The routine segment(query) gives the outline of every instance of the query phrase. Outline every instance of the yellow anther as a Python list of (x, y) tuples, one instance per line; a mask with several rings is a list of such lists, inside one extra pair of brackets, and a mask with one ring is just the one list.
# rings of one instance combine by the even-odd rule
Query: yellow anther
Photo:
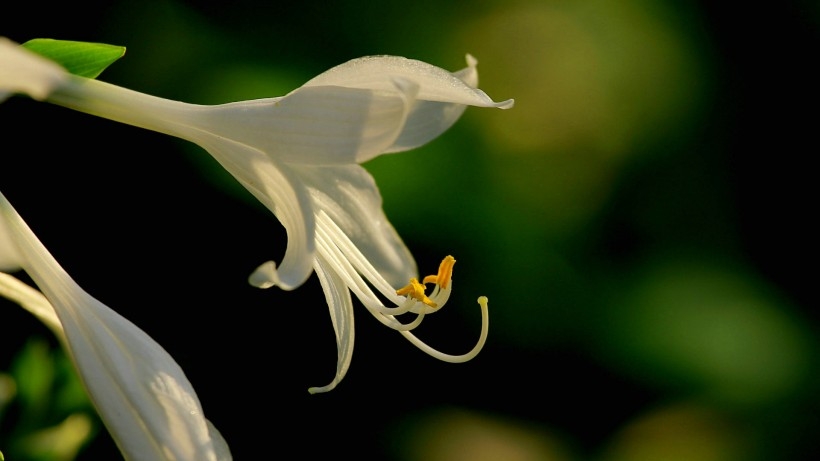
[(425, 286), (415, 278), (411, 278), (410, 283), (406, 286), (396, 291), (397, 295), (409, 297), (413, 298), (433, 308), (437, 307), (437, 304), (427, 297)]
[(423, 284), (432, 283), (438, 284), (442, 288), (446, 288), (452, 278), (453, 267), (456, 261), (452, 256), (449, 255), (443, 259), (439, 267), (438, 274), (426, 276), (423, 280)]

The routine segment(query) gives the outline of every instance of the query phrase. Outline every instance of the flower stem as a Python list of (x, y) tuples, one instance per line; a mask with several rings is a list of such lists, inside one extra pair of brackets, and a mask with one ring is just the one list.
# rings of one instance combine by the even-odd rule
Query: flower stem
[(196, 115), (205, 111), (209, 106), (196, 105), (153, 96), (93, 79), (78, 78), (73, 76), (48, 95), (47, 101), (52, 103), (100, 117), (186, 139), (191, 139), (191, 133), (201, 131), (195, 126)]

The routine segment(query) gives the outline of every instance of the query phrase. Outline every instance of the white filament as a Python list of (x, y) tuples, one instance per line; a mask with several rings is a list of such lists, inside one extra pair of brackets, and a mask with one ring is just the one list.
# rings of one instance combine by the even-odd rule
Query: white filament
[[(350, 289), (374, 317), (386, 326), (398, 331), (415, 346), (432, 357), (451, 363), (461, 363), (469, 361), (479, 353), (485, 344), (489, 327), (488, 300), (484, 296), (477, 298), (482, 312), (482, 329), (478, 340), (470, 351), (461, 355), (446, 354), (433, 348), (417, 337), (410, 331), (419, 325), (426, 314), (437, 311), (447, 303), (452, 290), (452, 279), (445, 289), (437, 284), (429, 298), (439, 307), (433, 308), (413, 298), (396, 295), (394, 290), (378, 272), (354, 244), (326, 213), (320, 211), (317, 215), (317, 231), (316, 235), (317, 249), (330, 263)], [(394, 317), (408, 312), (412, 312), (418, 314), (414, 321), (404, 324)], [(395, 303), (396, 307), (386, 307), (370, 288), (371, 285), (387, 298)], [(368, 280), (363, 280), (362, 275)]]

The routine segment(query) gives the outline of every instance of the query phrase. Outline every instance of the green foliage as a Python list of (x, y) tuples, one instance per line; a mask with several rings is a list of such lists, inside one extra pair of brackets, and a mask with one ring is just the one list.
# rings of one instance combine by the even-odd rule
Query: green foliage
[(82, 448), (98, 432), (98, 421), (68, 358), (60, 348), (54, 348), (41, 338), (31, 338), (15, 357), (8, 374), (0, 374), (0, 444), (12, 459), (23, 461), (72, 461)]
[(39, 418), (48, 407), (51, 400), (51, 387), (54, 381), (54, 358), (50, 351), (47, 343), (41, 340), (31, 340), (15, 359), (12, 365), (11, 373), (18, 385), (18, 398), (27, 410), (25, 416), (31, 418)]
[(33, 39), (21, 45), (32, 51), (58, 63), (71, 73), (82, 77), (95, 78), (103, 72), (106, 68), (119, 59), (125, 54), (125, 47), (99, 43), (83, 42), (48, 39)]

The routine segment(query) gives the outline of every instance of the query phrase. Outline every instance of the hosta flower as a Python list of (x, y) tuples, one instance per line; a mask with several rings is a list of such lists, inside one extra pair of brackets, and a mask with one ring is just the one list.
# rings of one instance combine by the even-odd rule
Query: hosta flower
[(0, 103), (11, 94), (17, 92), (27, 94), (33, 98), (41, 100), (56, 86), (69, 78), (59, 65), (37, 56), (23, 51), (14, 43), (3, 37), (0, 37)]
[[(217, 431), (205, 418), (195, 391), (179, 366), (164, 349), (142, 330), (87, 293), (74, 282), (37, 238), (4, 196), (0, 193), (0, 295), (17, 302), (41, 320), (55, 332), (71, 358), (94, 405), (126, 459), (152, 461), (161, 460), (190, 461), (231, 459), (227, 445)], [(37, 291), (9, 274), (23, 268), (43, 292)]]
[[(418, 282), (414, 259), (383, 213), (380, 194), (372, 177), (359, 164), (379, 155), (404, 151), (420, 146), (440, 135), (458, 119), (467, 106), (510, 108), (514, 101), (495, 102), (477, 87), (476, 60), (468, 55), (466, 68), (453, 74), (427, 63), (395, 56), (378, 56), (355, 59), (325, 72), (285, 96), (212, 106), (195, 105), (153, 97), (99, 81), (72, 76), (52, 89), (45, 100), (67, 107), (186, 139), (203, 147), (281, 221), (288, 235), (288, 247), (280, 264), (264, 263), (249, 277), (252, 284), (264, 288), (275, 286), (288, 290), (299, 286), (315, 271), (323, 287), (330, 310), (339, 349), (336, 378), (326, 387), (310, 389), (312, 393), (333, 389), (347, 370), (353, 346), (352, 292), (378, 320), (399, 332), (427, 353), (444, 360), (457, 362), (471, 359), (483, 344), (487, 328), (486, 300), (481, 299), (483, 324), (481, 337), (473, 351), (459, 357), (443, 354), (421, 342), (410, 332), (425, 315), (443, 307), (450, 295), (453, 258), (445, 258), (438, 273)], [(396, 318), (403, 313), (416, 313), (417, 319), (405, 325)], [(426, 295), (425, 284), (434, 284), (432, 294)]]

